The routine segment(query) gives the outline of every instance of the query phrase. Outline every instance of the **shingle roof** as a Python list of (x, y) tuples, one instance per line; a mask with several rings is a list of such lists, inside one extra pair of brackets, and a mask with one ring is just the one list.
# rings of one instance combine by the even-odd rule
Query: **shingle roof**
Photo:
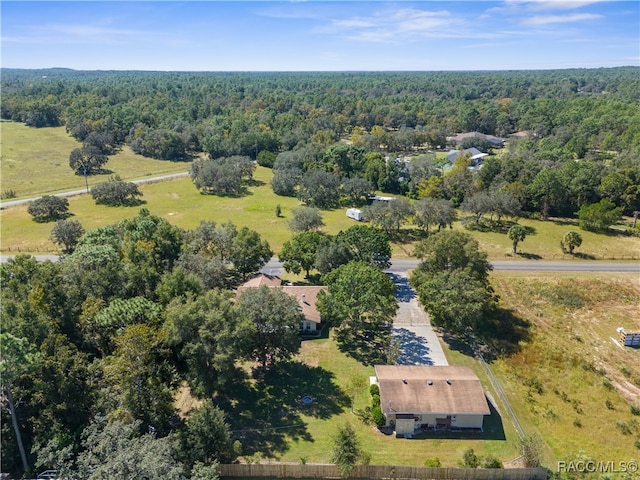
[(282, 291), (296, 298), (302, 310), (302, 313), (306, 320), (315, 322), (316, 323), (321, 323), (321, 316), (316, 306), (317, 296), (319, 291), (325, 288), (321, 286), (281, 286)]
[(279, 288), (284, 292), (297, 299), (302, 313), (306, 320), (321, 324), (321, 316), (316, 306), (318, 292), (326, 288), (322, 286), (307, 286), (281, 285), (282, 282), (280, 277), (263, 274), (261, 274), (249, 280), (239, 287), (236, 292), (236, 296), (241, 295), (247, 288), (259, 288), (263, 286), (274, 288)]
[(479, 414), (488, 415), (490, 412), (479, 378), (467, 367), (437, 366), (380, 366), (374, 366), (380, 390), (381, 404), (383, 413), (430, 413), (451, 415), (456, 414)]
[(245, 288), (258, 288), (263, 285), (268, 286), (280, 286), (282, 282), (281, 278), (277, 276), (273, 275), (269, 275), (261, 273), (257, 276), (249, 280), (237, 289), (239, 290)]
[(502, 144), (504, 139), (491, 135), (483, 134), (482, 132), (471, 132), (461, 133), (451, 138), (457, 143), (460, 142), (467, 138), (480, 138), (484, 139), (489, 142), (495, 144)]

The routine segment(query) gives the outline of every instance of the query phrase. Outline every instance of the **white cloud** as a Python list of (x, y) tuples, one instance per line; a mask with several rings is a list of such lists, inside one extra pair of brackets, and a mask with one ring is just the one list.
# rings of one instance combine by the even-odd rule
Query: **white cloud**
[(610, 0), (506, 0), (504, 5), (511, 6), (523, 6), (531, 10), (568, 10), (575, 9), (594, 4)]
[(448, 11), (444, 10), (434, 11), (411, 8), (387, 9), (375, 11), (368, 15), (361, 15), (344, 18), (334, 18), (327, 24), (317, 29), (317, 32), (341, 35), (349, 39), (367, 42), (393, 42), (400, 41), (405, 42), (420, 38), (430, 37), (437, 38), (468, 36), (471, 32), (462, 27), (468, 24), (462, 17), (453, 15)]
[(523, 20), (521, 24), (528, 25), (536, 25), (536, 26), (553, 24), (564, 23), (571, 23), (596, 20), (602, 18), (602, 15), (585, 13), (575, 13), (577, 14), (557, 15), (534, 16)]

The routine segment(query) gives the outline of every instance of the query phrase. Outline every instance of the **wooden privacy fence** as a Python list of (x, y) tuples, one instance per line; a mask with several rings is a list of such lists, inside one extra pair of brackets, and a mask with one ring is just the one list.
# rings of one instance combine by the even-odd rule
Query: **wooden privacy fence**
[[(357, 479), (406, 479), (437, 480), (441, 479), (458, 480), (542, 480), (547, 479), (547, 470), (543, 468), (485, 469), (443, 468), (378, 465), (356, 465), (348, 478)], [(220, 464), (220, 477), (260, 477), (283, 478), (342, 478), (336, 465), (318, 464)]]

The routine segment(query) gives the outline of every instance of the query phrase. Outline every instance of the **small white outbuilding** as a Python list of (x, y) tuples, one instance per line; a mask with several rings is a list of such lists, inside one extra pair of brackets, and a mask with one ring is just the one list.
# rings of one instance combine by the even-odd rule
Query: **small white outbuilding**
[(347, 217), (353, 219), (357, 221), (363, 221), (364, 219), (364, 215), (362, 211), (358, 209), (354, 208), (349, 208), (351, 209), (347, 209), (346, 214)]

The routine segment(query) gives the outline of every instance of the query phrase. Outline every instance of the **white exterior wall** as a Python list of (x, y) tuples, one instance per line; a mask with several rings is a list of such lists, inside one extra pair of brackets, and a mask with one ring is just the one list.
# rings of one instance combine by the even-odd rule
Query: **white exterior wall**
[(422, 414), (420, 415), (421, 419), (421, 424), (427, 424), (431, 426), (435, 425), (436, 423), (436, 419), (437, 415), (433, 414)]
[(415, 430), (415, 423), (414, 419), (396, 419), (395, 431), (397, 435), (401, 435), (409, 433), (413, 434)]
[(346, 214), (346, 216), (350, 218), (358, 221), (362, 221), (364, 217), (362, 211), (358, 209), (352, 209), (354, 208), (350, 209), (347, 209)]
[(384, 417), (386, 417), (386, 421), (385, 425), (388, 426), (395, 425), (396, 418), (395, 413), (389, 413)]
[(455, 427), (466, 428), (475, 428), (482, 429), (483, 425), (483, 415), (456, 415), (452, 417), (451, 425)]
[(317, 325), (315, 322), (311, 321), (304, 320), (302, 323), (302, 331), (305, 332), (316, 332), (317, 330)]

